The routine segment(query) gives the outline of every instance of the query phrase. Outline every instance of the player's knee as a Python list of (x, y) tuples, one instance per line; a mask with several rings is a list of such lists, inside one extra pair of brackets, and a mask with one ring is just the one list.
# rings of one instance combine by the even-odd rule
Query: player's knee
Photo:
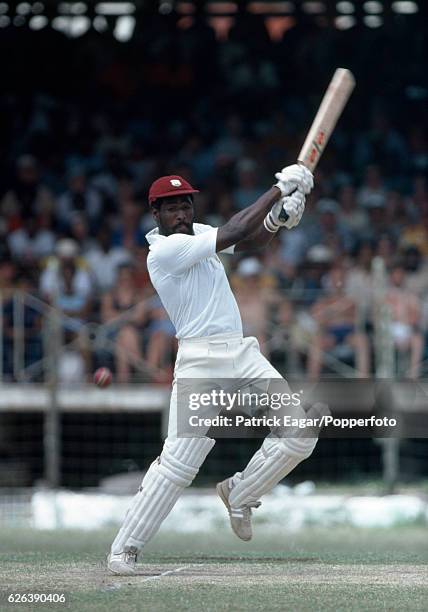
[(270, 444), (271, 450), (270, 448), (269, 454), (273, 451), (279, 452), (286, 458), (292, 457), (301, 461), (308, 458), (312, 453), (319, 438), (311, 438), (287, 438), (269, 439), (272, 443), (274, 440), (274, 445)]
[(197, 474), (201, 465), (212, 448), (215, 444), (215, 440), (205, 437), (198, 438), (167, 439), (160, 457), (158, 469), (163, 476), (178, 486), (182, 487), (186, 487), (190, 485)]
[(285, 438), (283, 442), (285, 453), (298, 459), (303, 460), (308, 458), (312, 453), (316, 445), (318, 438)]

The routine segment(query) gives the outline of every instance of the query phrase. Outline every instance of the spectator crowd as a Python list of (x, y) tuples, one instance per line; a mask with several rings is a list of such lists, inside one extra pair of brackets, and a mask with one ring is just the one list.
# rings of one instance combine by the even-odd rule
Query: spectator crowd
[[(189, 33), (173, 62), (167, 35), (144, 50), (141, 75), (129, 75), (130, 66), (113, 53), (100, 69), (102, 42), (95, 46), (92, 69), (98, 89), (94, 92), (85, 71), (80, 94), (33, 87), (26, 104), (19, 103), (13, 78), (2, 97), (4, 166), (0, 178), (0, 281), (3, 327), (3, 377), (16, 380), (17, 317), (25, 331), (24, 366), (30, 369), (43, 356), (43, 330), (47, 304), (60, 311), (63, 340), (72, 347), (59, 364), (63, 379), (88, 377), (96, 365), (111, 364), (120, 382), (129, 382), (133, 372), (144, 372), (149, 380), (165, 381), (170, 378), (176, 348), (173, 328), (149, 281), (146, 264), (148, 248), (144, 235), (154, 226), (145, 195), (151, 182), (161, 174), (180, 174), (202, 191), (195, 199), (196, 220), (218, 226), (247, 206), (272, 184), (274, 172), (294, 159), (316, 105), (321, 82), (326, 83), (334, 45), (345, 43), (327, 39), (324, 61), (312, 59), (315, 93), (296, 78), (292, 90), (281, 82), (280, 58), (290, 44), (284, 35), (284, 47), (267, 43), (258, 65), (254, 65), (255, 49), (246, 54), (242, 32), (219, 44), (206, 26), (192, 40)], [(351, 364), (362, 377), (375, 371), (375, 328), (381, 305), (388, 304), (386, 323), (397, 353), (407, 356), (402, 374), (415, 378), (424, 373), (423, 360), (427, 357), (428, 295), (428, 140), (425, 111), (415, 102), (414, 115), (403, 112), (410, 102), (399, 99), (384, 105), (373, 95), (369, 104), (364, 97), (370, 86), (370, 69), (353, 106), (338, 128), (315, 176), (315, 186), (300, 226), (289, 232), (285, 229), (265, 251), (224, 260), (242, 313), (245, 334), (258, 336), (264, 350), (280, 369), (299, 369), (316, 379), (322, 374), (326, 352), (339, 362)], [(203, 36), (208, 36), (202, 55), (214, 65), (219, 91), (209, 88), (201, 57), (185, 55), (188, 48), (201, 49)], [(296, 70), (306, 53), (304, 36), (295, 51)], [(385, 269), (383, 288), (373, 271), (374, 261)], [(88, 39), (78, 47), (82, 58), (92, 49)], [(16, 291), (25, 296), (22, 317), (17, 306)], [(356, 68), (365, 60), (350, 49)], [(316, 32), (308, 30), (315, 46), (319, 43)], [(395, 83), (386, 66), (383, 78)], [(176, 81), (170, 77), (176, 61)]]

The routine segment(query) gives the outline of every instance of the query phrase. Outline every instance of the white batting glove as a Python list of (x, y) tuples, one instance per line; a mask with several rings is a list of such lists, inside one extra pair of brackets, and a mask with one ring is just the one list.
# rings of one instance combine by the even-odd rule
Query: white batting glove
[(280, 227), (286, 227), (287, 229), (291, 229), (296, 226), (297, 226), (301, 219), (305, 208), (305, 195), (300, 191), (298, 190), (289, 196), (286, 196), (278, 200), (274, 205), (264, 220), (264, 226), (267, 231), (274, 233), (278, 231)]
[(304, 165), (294, 164), (284, 168), (275, 174), (275, 178), (279, 181), (274, 185), (280, 189), (282, 196), (289, 196), (296, 188), (304, 194), (308, 196), (314, 185), (313, 174)]

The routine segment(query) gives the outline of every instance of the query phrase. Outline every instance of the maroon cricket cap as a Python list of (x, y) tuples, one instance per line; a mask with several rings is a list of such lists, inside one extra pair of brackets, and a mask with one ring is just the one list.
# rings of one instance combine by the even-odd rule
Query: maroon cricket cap
[(173, 196), (197, 193), (200, 191), (193, 188), (191, 184), (180, 176), (176, 175), (170, 175), (161, 177), (153, 182), (149, 191), (149, 204), (152, 205), (158, 198), (171, 197)]

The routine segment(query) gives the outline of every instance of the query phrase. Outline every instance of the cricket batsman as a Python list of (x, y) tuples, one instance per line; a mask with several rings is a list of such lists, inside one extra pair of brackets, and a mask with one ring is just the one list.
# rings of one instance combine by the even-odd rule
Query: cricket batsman
[[(150, 278), (176, 330), (179, 343), (171, 395), (168, 434), (160, 456), (149, 467), (112, 545), (107, 567), (113, 574), (130, 575), (136, 573), (137, 555), (155, 534), (185, 488), (191, 484), (216, 441), (205, 436), (183, 438), (177, 437), (177, 378), (229, 379), (277, 379), (282, 377), (261, 353), (255, 337), (243, 337), (241, 317), (224, 269), (217, 253), (232, 253), (266, 247), (281, 227), (290, 230), (300, 222), (305, 206), (305, 198), (313, 186), (313, 174), (302, 165), (295, 164), (284, 168), (275, 175), (277, 182), (254, 203), (236, 214), (222, 227), (216, 228), (195, 222), (193, 194), (199, 192), (180, 176), (162, 176), (150, 186), (149, 201), (157, 227), (146, 235), (150, 248), (147, 262)], [(217, 492), (228, 510), (232, 531), (243, 540), (251, 540), (251, 509), (260, 505), (259, 499), (276, 485), (313, 451), (317, 438), (294, 437), (274, 438), (268, 436), (243, 471), (233, 475), (217, 485)]]

